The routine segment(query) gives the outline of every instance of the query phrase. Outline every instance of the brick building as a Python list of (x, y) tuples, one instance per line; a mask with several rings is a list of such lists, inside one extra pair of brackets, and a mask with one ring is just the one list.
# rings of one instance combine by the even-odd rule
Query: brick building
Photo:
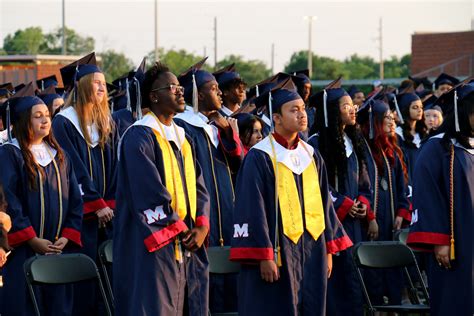
[(26, 83), (55, 74), (58, 79), (60, 88), (62, 85), (62, 81), (60, 73), (60, 68), (82, 57), (83, 56), (65, 55), (8, 55), (4, 56), (0, 56), (0, 84), (10, 82), (15, 86), (21, 83)]
[(443, 33), (416, 33), (412, 35), (412, 49), (411, 72), (412, 76), (422, 76), (437, 77), (440, 73), (445, 72), (458, 77), (474, 76), (474, 30), (471, 31)]

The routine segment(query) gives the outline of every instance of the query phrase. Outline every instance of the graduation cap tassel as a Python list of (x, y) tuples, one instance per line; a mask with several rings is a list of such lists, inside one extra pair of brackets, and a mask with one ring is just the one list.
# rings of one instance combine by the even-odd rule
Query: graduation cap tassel
[(136, 107), (137, 119), (140, 120), (142, 119), (142, 110), (141, 106), (142, 104), (140, 88), (140, 83), (138, 79), (136, 78), (134, 78), (135, 85), (136, 89)]
[(455, 130), (456, 132), (460, 132), (459, 120), (458, 113), (458, 101), (457, 90), (455, 90), (454, 93), (454, 106), (455, 124)]
[(41, 90), (44, 90), (45, 89), (44, 84), (44, 80), (41, 80)]
[(369, 139), (373, 139), (374, 137), (374, 127), (373, 116), (372, 103), (369, 108), (369, 129), (370, 127), (369, 134)]
[(325, 89), (323, 92), (323, 102), (324, 118), (325, 126), (327, 129), (328, 125), (328, 121), (327, 106), (327, 93)]
[(10, 108), (9, 100), (8, 102), (7, 100), (6, 113), (6, 123), (7, 133), (8, 141), (10, 142), (12, 141), (11, 126)]
[(129, 82), (127, 77), (126, 82), (126, 86), (125, 84), (126, 92), (126, 101), (127, 99), (126, 109), (131, 112), (132, 112), (131, 106), (131, 102), (129, 88)]
[(256, 97), (259, 97), (259, 89), (258, 85), (255, 86), (256, 90)]
[(198, 90), (195, 75), (194, 73), (192, 76), (193, 91), (192, 89), (192, 104), (194, 112), (194, 113), (198, 113), (199, 112), (198, 105)]
[(449, 185), (450, 191), (450, 236), (450, 260), (455, 260), (455, 251), (454, 228), (454, 155), (454, 146), (455, 145), (451, 144), (450, 153), (450, 174), (449, 172), (450, 180), (450, 187)]
[(272, 99), (272, 95), (270, 91), (269, 93), (269, 97), (268, 102), (269, 108), (270, 124), (272, 132), (274, 131), (273, 114)]
[(404, 124), (404, 120), (400, 110), (396, 96), (394, 96), (394, 103), (397, 114), (398, 118), (399, 117), (401, 125), (402, 124)]

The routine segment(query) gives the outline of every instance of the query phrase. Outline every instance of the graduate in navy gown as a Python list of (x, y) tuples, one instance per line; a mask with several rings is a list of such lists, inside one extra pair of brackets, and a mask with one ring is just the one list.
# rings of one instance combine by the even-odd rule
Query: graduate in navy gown
[[(332, 83), (324, 90), (312, 96), (316, 109), (316, 119), (308, 143), (319, 150), (327, 166), (329, 184), (331, 188), (331, 195), (337, 215), (348, 235), (354, 244), (365, 239), (367, 224), (372, 231), (378, 229), (371, 207), (371, 193), (370, 182), (367, 170), (363, 136), (356, 125), (356, 115), (352, 100), (345, 90), (340, 87), (340, 79)], [(333, 275), (328, 284), (328, 315), (362, 315), (362, 309), (363, 299), (360, 286), (353, 263), (351, 250), (347, 250), (334, 257), (334, 264)]]
[(255, 115), (247, 113), (239, 113), (233, 116), (238, 122), (240, 140), (241, 140), (244, 147), (244, 154), (246, 155), (250, 149), (252, 147), (256, 144), (263, 139), (263, 129), (264, 123), (262, 119)]
[[(0, 311), (2, 315), (26, 316), (35, 314), (24, 276), (23, 265), (26, 260), (34, 255), (57, 254), (73, 249), (78, 249), (81, 245), (82, 202), (78, 184), (69, 158), (61, 149), (51, 133), (51, 121), (48, 108), (40, 98), (34, 96), (34, 89), (31, 82), (8, 101), (14, 139), (0, 147), (0, 182), (3, 186), (8, 205), (7, 212), (11, 217), (13, 224), (8, 236), (8, 243), (14, 249), (2, 271), (4, 284), (1, 293)], [(72, 287), (61, 285), (35, 287), (41, 315), (70, 315), (72, 311)]]
[(225, 117), (233, 116), (231, 115), (238, 110), (239, 110), (246, 97), (246, 92), (247, 84), (240, 76), (240, 74), (236, 71), (235, 64), (233, 63), (229, 65), (220, 69), (213, 73), (214, 76), (222, 93), (221, 97), (222, 99), (222, 106), (219, 112)]
[(208, 315), (208, 265), (206, 252), (203, 243), (209, 231), (209, 199), (199, 164), (194, 158), (195, 154), (183, 128), (176, 125), (173, 121), (174, 113), (184, 111), (183, 87), (165, 65), (157, 62), (145, 75), (143, 89), (146, 105), (152, 110), (140, 120), (136, 121), (125, 133), (119, 146), (118, 184), (117, 188), (118, 208), (114, 231), (114, 288), (116, 308), (116, 315), (181, 315), (185, 312), (190, 315)]
[[(299, 138), (297, 133), (308, 128), (304, 102), (295, 91), (279, 88), (271, 92), (272, 103), (269, 108), (275, 123), (275, 131), (252, 148), (247, 155), (238, 175), (234, 216), (234, 231), (230, 259), (242, 263), (239, 279), (239, 315), (326, 315), (326, 294), (327, 278), (331, 275), (332, 255), (352, 245), (335, 214), (330, 196), (325, 166), (319, 153)], [(266, 100), (270, 99), (268, 93), (260, 97)]]
[(298, 93), (304, 102), (305, 103), (308, 122), (308, 126), (307, 130), (303, 131), (298, 135), (305, 141), (309, 138), (309, 131), (310, 127), (314, 124), (315, 114), (315, 108), (309, 106), (309, 98), (312, 93), (312, 86), (311, 81), (309, 77), (309, 69), (302, 69), (304, 70), (299, 70), (292, 72), (290, 72), (291, 78), (295, 85)]
[[(379, 231), (368, 231), (367, 240), (374, 240), (389, 241), (393, 240), (393, 232), (409, 225), (411, 220), (410, 203), (407, 197), (407, 170), (403, 158), (403, 154), (397, 143), (397, 138), (395, 132), (396, 123), (388, 104), (381, 100), (371, 99), (363, 104), (362, 108), (357, 112), (357, 120), (360, 124), (366, 140), (367, 160), (367, 165), (373, 192), (373, 211)], [(402, 270), (386, 270), (369, 270), (365, 273), (368, 291), (373, 304), (384, 304), (383, 296), (388, 297), (388, 304), (394, 305), (401, 304), (403, 284), (403, 277)]]
[[(243, 158), (244, 150), (239, 138), (237, 120), (233, 118), (224, 118), (217, 112), (221, 107), (220, 91), (213, 75), (206, 71), (200, 69), (205, 60), (192, 67), (178, 78), (181, 84), (185, 89), (184, 96), (187, 103), (194, 106), (187, 106), (185, 112), (175, 116), (175, 123), (185, 129), (187, 135), (192, 139), (196, 154), (196, 158), (202, 169), (205, 184), (210, 196), (210, 223), (209, 246), (229, 246), (232, 234), (232, 218), (234, 198), (234, 186), (232, 182), (232, 174), (236, 173)], [(210, 310), (214, 312), (235, 311), (236, 307), (236, 275), (210, 275)]]
[[(115, 205), (116, 171), (116, 146), (117, 136), (108, 106), (106, 85), (104, 76), (95, 63), (95, 56), (93, 52), (76, 62), (62, 68), (61, 72), (65, 85), (71, 89), (64, 109), (57, 114), (53, 121), (53, 132), (62, 148), (69, 154), (79, 185), (84, 203), (84, 218), (82, 235), (83, 253), (96, 260), (98, 247), (101, 243), (111, 237), (111, 221), (114, 215)], [(75, 285), (75, 304), (74, 311), (77, 315), (94, 314), (98, 305), (99, 296), (96, 282), (84, 282), (84, 284)]]
[[(0, 183), (0, 267), (4, 266), (7, 260), (7, 252), (11, 250), (11, 248), (8, 244), (8, 232), (11, 230), (12, 224), (10, 216), (6, 212), (7, 204), (4, 192), (3, 187)], [(1, 292), (0, 295), (1, 297)]]
[(430, 296), (431, 315), (470, 315), (474, 314), (473, 301), (472, 255), (474, 251), (472, 236), (473, 225), (474, 195), (474, 85), (461, 83), (443, 96), (441, 106), (447, 118), (439, 129), (439, 134), (430, 138), (422, 147), (414, 170), (413, 198), (414, 214), (407, 243), (414, 248), (431, 252), (428, 264), (428, 281)]
[(63, 98), (58, 92), (54, 85), (51, 85), (45, 89), (38, 95), (48, 107), (49, 110), (51, 114), (51, 118), (55, 118), (54, 117), (60, 110), (64, 105), (64, 100)]
[[(114, 85), (121, 87), (122, 96), (122, 100), (125, 99), (125, 107), (114, 111), (112, 115), (119, 136), (122, 136), (126, 129), (136, 121), (141, 119), (144, 113), (143, 114), (141, 87), (144, 77), (146, 62), (146, 58), (144, 58), (136, 71), (131, 71), (125, 76), (114, 81)], [(117, 101), (117, 105), (121, 104)]]
[[(409, 187), (411, 190), (413, 173), (421, 142), (427, 135), (427, 129), (424, 122), (423, 109), (423, 105), (418, 95), (413, 92), (415, 91), (407, 90), (409, 91), (404, 91), (396, 96), (397, 106), (399, 110), (400, 125), (395, 129), (398, 136), (399, 144), (403, 151), (405, 162), (407, 166), (409, 179), (408, 180)], [(411, 192), (407, 193), (411, 196)]]

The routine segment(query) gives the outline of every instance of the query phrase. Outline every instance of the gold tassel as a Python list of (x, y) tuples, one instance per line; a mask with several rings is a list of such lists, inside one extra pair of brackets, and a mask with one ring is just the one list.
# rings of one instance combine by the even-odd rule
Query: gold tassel
[(450, 243), (450, 260), (455, 260), (455, 253), (454, 242), (454, 238), (451, 238)]
[(281, 253), (279, 245), (277, 248), (277, 266), (280, 267), (282, 266)]
[(177, 239), (175, 239), (175, 255), (177, 262), (182, 263), (182, 255), (180, 247), (180, 242), (177, 237)]

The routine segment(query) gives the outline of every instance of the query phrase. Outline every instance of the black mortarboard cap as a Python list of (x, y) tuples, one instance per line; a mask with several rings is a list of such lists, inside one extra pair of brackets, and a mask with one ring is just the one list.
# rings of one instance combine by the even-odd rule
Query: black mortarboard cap
[(435, 79), (434, 84), (435, 89), (438, 89), (440, 85), (447, 84), (454, 86), (460, 83), (460, 81), (456, 78), (445, 73), (442, 73)]
[(54, 75), (53, 75), (37, 80), (36, 83), (37, 87), (41, 90), (44, 90), (51, 86), (57, 87), (58, 83), (57, 77)]
[(60, 69), (61, 75), (63, 82), (64, 87), (66, 91), (70, 91), (75, 86), (75, 82), (79, 80), (83, 76), (91, 73), (98, 72), (102, 72), (97, 66), (95, 53), (93, 52), (65, 66)]

